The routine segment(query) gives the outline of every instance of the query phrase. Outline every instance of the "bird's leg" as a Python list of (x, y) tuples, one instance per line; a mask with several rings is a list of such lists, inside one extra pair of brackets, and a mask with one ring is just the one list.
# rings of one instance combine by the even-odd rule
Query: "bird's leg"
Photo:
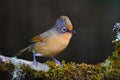
[(59, 62), (61, 61), (59, 61), (53, 57), (50, 57), (60, 66), (58, 67), (62, 67), (62, 64)]
[(33, 61), (34, 63), (38, 61), (36, 61), (36, 55), (35, 57), (36, 52), (35, 54), (33, 50)]
[(33, 63), (37, 63), (36, 56), (42, 56), (42, 55), (35, 52), (35, 51), (31, 51), (33, 52)]

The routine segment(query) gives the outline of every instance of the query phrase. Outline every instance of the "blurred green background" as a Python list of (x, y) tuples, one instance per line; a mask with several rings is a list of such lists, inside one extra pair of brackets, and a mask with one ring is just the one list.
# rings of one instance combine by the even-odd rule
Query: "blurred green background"
[[(19, 50), (25, 48), (28, 44), (31, 38), (51, 28), (54, 24), (56, 20), (59, 16), (64, 15), (68, 16), (71, 20), (77, 33), (73, 36), (68, 47), (60, 54), (56, 56), (57, 59), (61, 61), (62, 60), (66, 60), (66, 62), (75, 61), (73, 62), (80, 63), (84, 62), (87, 63), (92, 64), (96, 64), (103, 61), (109, 56), (111, 55), (113, 50), (114, 50), (113, 45), (111, 42), (113, 33), (112, 34), (112, 29), (115, 23), (120, 21), (120, 0), (1, 0), (0, 3), (0, 51), (2, 55), (11, 56), (15, 55)], [(22, 58), (33, 60), (31, 59), (32, 57), (27, 54)], [(9, 80), (7, 76), (2, 79), (4, 80)], [(0, 76), (4, 75), (2, 71), (0, 75)], [(41, 61), (40, 59), (45, 59), (43, 58), (38, 58), (38, 60)]]

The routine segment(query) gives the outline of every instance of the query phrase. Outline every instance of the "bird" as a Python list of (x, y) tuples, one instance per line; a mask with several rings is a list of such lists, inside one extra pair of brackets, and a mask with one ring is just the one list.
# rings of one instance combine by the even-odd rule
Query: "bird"
[(33, 62), (35, 63), (37, 62), (36, 57), (37, 56), (47, 57), (51, 57), (58, 65), (61, 65), (59, 61), (53, 57), (55, 56), (64, 50), (68, 45), (73, 34), (74, 33), (76, 33), (74, 29), (73, 31), (73, 26), (69, 18), (70, 17), (64, 16), (63, 15), (59, 17), (56, 21), (53, 27), (46, 31), (32, 38), (30, 43), (31, 43), (30, 45), (25, 48), (21, 50), (16, 54), (19, 55), (20, 55), (26, 51), (28, 52), (32, 52), (33, 54)]

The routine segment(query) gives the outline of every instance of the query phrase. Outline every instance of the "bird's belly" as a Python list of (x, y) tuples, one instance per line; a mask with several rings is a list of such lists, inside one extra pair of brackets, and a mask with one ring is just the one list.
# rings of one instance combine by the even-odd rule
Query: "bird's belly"
[(41, 54), (45, 57), (51, 57), (56, 55), (65, 49), (69, 42), (69, 41), (62, 40), (58, 39), (60, 40), (55, 39), (51, 39), (53, 40), (50, 40), (44, 43), (45, 44), (41, 43), (43, 44), (39, 43), (34, 44), (34, 50), (36, 53), (40, 53)]
[(34, 51), (37, 53), (39, 53), (43, 55), (45, 57), (50, 57), (54, 56), (62, 51), (66, 46), (67, 45), (59, 44), (51, 44), (47, 45), (49, 44), (43, 45), (42, 46), (38, 44), (37, 43), (34, 47)]

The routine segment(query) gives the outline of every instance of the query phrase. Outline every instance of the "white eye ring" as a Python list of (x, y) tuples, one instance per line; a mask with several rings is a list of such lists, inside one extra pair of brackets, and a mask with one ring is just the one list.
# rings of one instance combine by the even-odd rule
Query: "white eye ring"
[(66, 32), (67, 28), (66, 30), (66, 27), (63, 27), (62, 30), (62, 32)]

